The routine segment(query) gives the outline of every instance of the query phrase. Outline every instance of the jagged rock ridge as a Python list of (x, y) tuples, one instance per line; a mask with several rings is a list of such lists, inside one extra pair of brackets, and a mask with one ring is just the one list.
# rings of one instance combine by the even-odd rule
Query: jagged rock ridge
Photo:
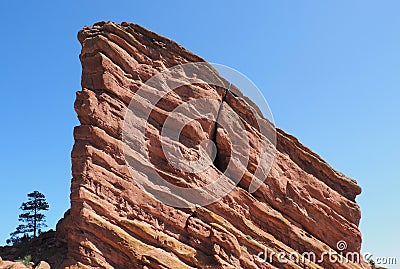
[[(192, 140), (181, 142), (184, 147), (193, 147), (193, 141), (205, 138), (213, 139), (221, 155), (206, 178), (200, 174), (194, 177), (171, 170), (159, 148), (159, 126), (177, 104), (199, 96), (213, 99), (235, 111), (246, 127), (246, 133), (254, 143), (248, 167), (238, 186), (220, 200), (207, 206), (188, 209), (180, 209), (165, 205), (142, 190), (135, 182), (125, 162), (122, 145), (122, 127), (127, 108), (135, 92), (151, 77), (166, 68), (190, 62), (204, 62), (204, 60), (172, 41), (134, 24), (126, 23), (119, 24), (101, 22), (80, 31), (78, 37), (82, 45), (81, 59), (82, 65), (82, 90), (77, 93), (75, 108), (81, 124), (74, 129), (75, 144), (72, 153), (72, 164), (71, 209), (57, 227), (68, 243), (68, 258), (61, 267), (80, 268), (297, 268), (361, 268), (361, 263), (333, 263), (325, 260), (320, 263), (310, 260), (282, 263), (276, 256), (264, 263), (256, 256), (267, 248), (271, 251), (300, 254), (312, 251), (318, 258), (324, 252), (337, 250), (337, 242), (344, 241), (348, 244), (343, 253), (360, 252), (361, 236), (358, 226), (360, 218), (360, 209), (354, 198), (362, 191), (355, 181), (336, 171), (317, 155), (303, 145), (294, 137), (278, 129), (275, 161), (265, 182), (255, 193), (251, 194), (247, 191), (252, 172), (257, 164), (257, 129), (253, 127), (252, 109), (240, 96), (217, 88), (198, 87), (189, 91), (179, 92), (172, 98), (159, 105), (148, 121), (150, 125), (146, 145), (153, 161), (159, 164), (159, 172), (170, 179), (194, 185), (219, 175), (229, 154), (229, 142), (221, 128), (214, 132), (214, 123), (206, 122), (190, 136)], [(146, 171), (138, 171), (138, 176), (146, 176)]]

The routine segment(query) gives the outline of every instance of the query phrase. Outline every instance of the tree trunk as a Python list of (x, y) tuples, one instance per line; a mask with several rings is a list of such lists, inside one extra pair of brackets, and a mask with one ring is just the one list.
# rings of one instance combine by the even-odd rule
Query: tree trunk
[(36, 238), (36, 232), (37, 226), (36, 228), (37, 224), (37, 206), (36, 199), (35, 197), (35, 201), (34, 205), (35, 203), (34, 210), (34, 228), (33, 226), (34, 232), (34, 238)]

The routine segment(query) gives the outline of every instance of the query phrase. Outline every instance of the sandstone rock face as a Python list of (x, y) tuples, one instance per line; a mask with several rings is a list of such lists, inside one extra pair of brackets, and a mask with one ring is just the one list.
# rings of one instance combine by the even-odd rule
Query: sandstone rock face
[(51, 268), (49, 264), (47, 262), (43, 261), (42, 261), (34, 268), (37, 269), (49, 269)]
[(27, 267), (21, 262), (4, 261), (0, 261), (0, 269), (26, 269)]
[[(139, 165), (133, 170), (128, 167), (123, 142), (124, 120), (133, 97), (148, 79), (167, 68), (187, 63), (205, 61), (174, 42), (134, 24), (126, 23), (119, 24), (102, 22), (83, 29), (78, 37), (82, 45), (82, 90), (77, 93), (75, 108), (81, 124), (74, 131), (75, 143), (72, 153), (71, 209), (57, 227), (58, 232), (64, 236), (68, 244), (68, 259), (64, 261), (63, 268), (288, 268), (362, 268), (362, 258), (339, 262), (328, 258), (328, 254), (337, 258), (360, 252), (361, 236), (358, 226), (360, 218), (360, 209), (354, 199), (361, 191), (357, 183), (334, 169), (295, 138), (281, 130), (276, 131), (276, 149), (272, 166), (264, 178), (259, 179), (265, 182), (253, 193), (247, 191), (256, 168), (265, 165), (259, 158), (260, 148), (260, 128), (254, 120), (261, 117), (259, 110), (237, 91), (201, 85), (182, 87), (156, 104), (148, 118), (136, 117), (134, 123), (148, 126), (145, 140), (129, 141), (132, 150), (128, 157)], [(237, 123), (231, 119), (234, 113), (246, 130), (233, 135), (240, 137), (247, 137), (251, 146), (248, 153), (249, 158), (240, 181), (226, 196), (206, 206), (175, 207), (162, 202), (137, 183), (138, 178), (151, 179), (150, 168), (142, 161), (144, 154), (148, 154), (159, 176), (174, 184), (191, 188), (208, 183), (223, 173), (233, 157), (231, 137), (225, 131)], [(211, 121), (200, 121), (184, 129), (178, 147), (189, 155), (198, 155), (200, 141), (208, 138), (216, 144), (216, 158), (205, 173), (182, 172), (171, 167), (161, 149), (160, 130), (166, 119), (178, 105), (197, 98), (207, 98), (220, 104), (221, 111), (225, 109), (224, 128)], [(302, 258), (304, 253), (312, 253), (315, 257)], [(193, 106), (191, 110), (200, 111), (199, 107)], [(146, 105), (138, 104), (138, 110)], [(164, 193), (161, 187), (157, 192)], [(240, 168), (239, 164), (232, 170)]]
[(52, 268), (50, 266), (47, 262), (42, 261), (38, 263), (39, 264), (35, 266), (32, 262), (29, 265), (29, 266), (24, 265), (24, 263), (16, 261), (15, 262), (11, 261), (3, 261), (0, 256), (0, 269), (24, 269), (28, 268), (35, 269), (48, 269)]

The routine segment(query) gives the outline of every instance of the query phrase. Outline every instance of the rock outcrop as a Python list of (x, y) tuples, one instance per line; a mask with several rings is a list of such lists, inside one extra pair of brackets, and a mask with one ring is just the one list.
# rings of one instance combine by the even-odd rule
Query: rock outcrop
[[(57, 227), (58, 232), (62, 233), (68, 245), (68, 258), (61, 267), (78, 268), (269, 268), (362, 268), (363, 261), (352, 259), (340, 262), (328, 259), (329, 253), (337, 258), (360, 252), (361, 236), (358, 226), (360, 219), (360, 209), (355, 200), (361, 189), (356, 182), (330, 167), (327, 163), (292, 136), (277, 129), (275, 159), (262, 185), (252, 194), (248, 190), (254, 171), (263, 164), (259, 159), (261, 133), (254, 119), (261, 116), (257, 108), (237, 91), (201, 85), (185, 87), (157, 103), (148, 118), (136, 118), (138, 124), (148, 124), (145, 141), (130, 141), (136, 150), (129, 157), (140, 163), (146, 151), (161, 177), (175, 184), (192, 188), (208, 183), (223, 173), (230, 158), (230, 139), (223, 128), (211, 121), (204, 121), (185, 130), (179, 146), (183, 151), (199, 154), (197, 144), (205, 138), (216, 143), (217, 157), (206, 173), (189, 173), (172, 168), (161, 149), (160, 132), (163, 122), (179, 104), (198, 98), (211, 99), (238, 116), (245, 128), (244, 132), (235, 135), (248, 137), (251, 144), (248, 163), (240, 182), (224, 197), (208, 205), (180, 208), (163, 203), (137, 184), (136, 178), (147, 178), (151, 176), (145, 165), (134, 172), (127, 165), (122, 142), (124, 119), (133, 96), (148, 79), (167, 68), (191, 62), (204, 62), (204, 60), (172, 41), (134, 24), (101, 22), (80, 31), (78, 37), (82, 45), (82, 90), (77, 93), (75, 107), (80, 123), (74, 130), (75, 144), (72, 153), (71, 209)], [(227, 114), (225, 124), (235, 124)], [(313, 253), (303, 260), (304, 253)]]
[(33, 269), (50, 269), (50, 265), (46, 262), (42, 261), (40, 262), (36, 265), (32, 262), (31, 262), (27, 264), (20, 261), (3, 261), (1, 257), (0, 258), (0, 269), (28, 269), (26, 268)]
[[(48, 265), (54, 268), (60, 268), (61, 264), (65, 258), (67, 247), (65, 243), (65, 238), (59, 238), (57, 233), (52, 230), (40, 234), (37, 238), (33, 238), (27, 241), (23, 241), (12, 246), (6, 246), (0, 247), (0, 257), (10, 262), (0, 263), (0, 268), (10, 268), (9, 266), (13, 261), (20, 260), (28, 261), (32, 263), (34, 268), (45, 268), (44, 266)], [(12, 266), (17, 266), (22, 265), (20, 261)]]
[(4, 261), (0, 260), (0, 269), (26, 269), (27, 267), (21, 262)]

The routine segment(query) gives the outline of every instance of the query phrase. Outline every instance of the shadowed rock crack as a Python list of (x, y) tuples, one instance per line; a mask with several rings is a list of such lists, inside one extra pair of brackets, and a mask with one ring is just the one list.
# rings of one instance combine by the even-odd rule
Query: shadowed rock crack
[(226, 87), (224, 94), (222, 98), (221, 104), (217, 113), (212, 138), (213, 143), (214, 141), (216, 153), (212, 155), (216, 157), (215, 158), (213, 162), (214, 166), (221, 172), (224, 173), (226, 169), (226, 165), (222, 165), (218, 147), (217, 139), (218, 121), (227, 95), (230, 90), (232, 84), (230, 83), (228, 87), (227, 89)]

